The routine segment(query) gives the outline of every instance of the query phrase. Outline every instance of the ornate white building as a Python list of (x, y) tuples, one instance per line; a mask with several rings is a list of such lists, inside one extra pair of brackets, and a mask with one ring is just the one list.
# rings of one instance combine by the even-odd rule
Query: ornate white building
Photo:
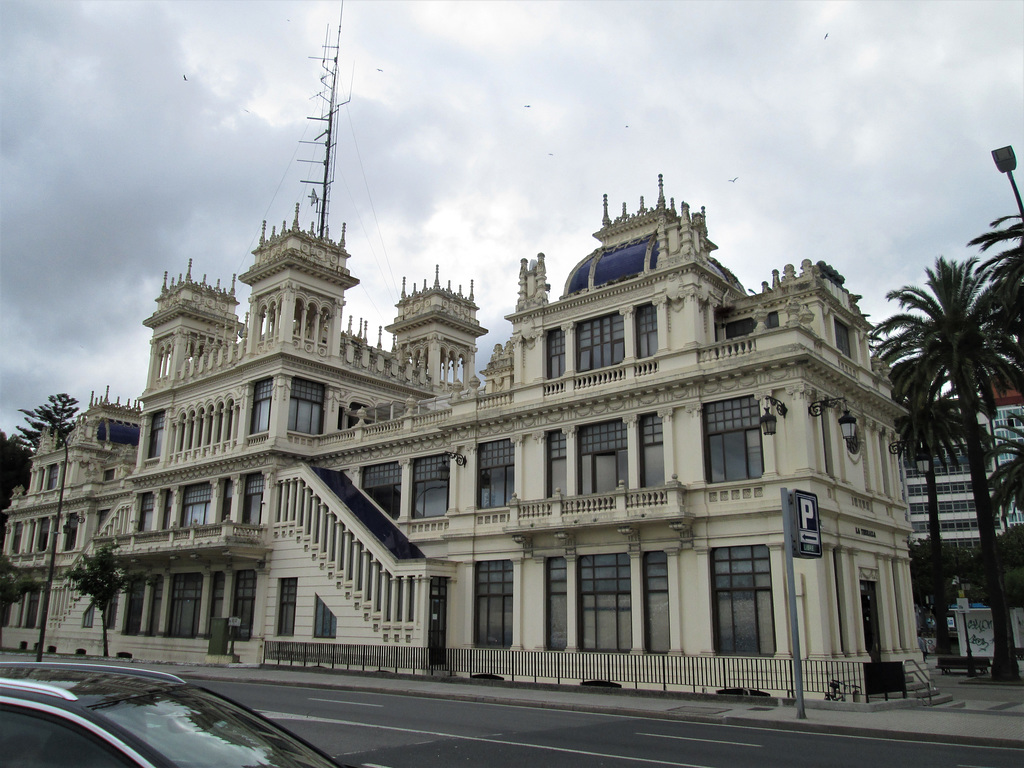
[[(298, 220), (262, 236), (251, 268), (238, 278), (252, 288), (246, 320), (239, 322), (234, 292), (185, 276), (166, 282), (145, 325), (154, 331), (147, 387), (134, 407), (94, 398), (72, 435), (64, 509), (76, 527), (59, 533), (58, 572), (101, 544), (113, 542), (140, 579), (111, 612), (111, 651), (167, 660), (203, 660), (215, 618), (237, 617), (236, 653), (245, 661), (260, 661), (267, 640), (319, 641), (368, 645), (786, 657), (790, 649), (780, 496), (782, 487), (815, 493), (819, 499), (824, 557), (797, 561), (796, 600), (805, 654), (809, 659), (900, 660), (917, 653), (907, 543), (911, 531), (895, 458), (888, 450), (896, 415), (885, 368), (870, 357), (867, 322), (837, 272), (810, 259), (772, 271), (758, 291), (749, 291), (713, 256), (704, 214), (665, 199), (660, 180), (656, 205), (611, 218), (606, 201), (598, 248), (572, 268), (559, 295), (551, 296), (543, 253), (520, 267), (510, 340), (496, 348), (478, 380), (475, 342), (482, 334), (473, 293), (442, 286), (438, 274), (401, 293), (390, 351), (343, 323), (346, 290), (356, 285), (345, 245), (299, 229)], [(21, 566), (43, 573), (63, 454), (44, 441), (34, 462), (32, 485), (12, 503), (6, 552)], [(46, 641), (62, 652), (98, 652), (101, 623), (58, 575)], [(38, 636), (38, 598), (28, 597), (5, 616), (4, 643), (32, 648)], [(856, 438), (844, 441), (838, 419), (856, 418)]]

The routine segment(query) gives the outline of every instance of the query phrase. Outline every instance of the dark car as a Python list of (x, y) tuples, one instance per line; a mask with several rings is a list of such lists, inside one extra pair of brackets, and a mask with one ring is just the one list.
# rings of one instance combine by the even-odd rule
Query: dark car
[(7, 768), (101, 768), (128, 766), (195, 768), (269, 766), (280, 768), (337, 768), (338, 764), (326, 754), (261, 715), (218, 694), (162, 672), (92, 664), (34, 663), (0, 663), (0, 763)]

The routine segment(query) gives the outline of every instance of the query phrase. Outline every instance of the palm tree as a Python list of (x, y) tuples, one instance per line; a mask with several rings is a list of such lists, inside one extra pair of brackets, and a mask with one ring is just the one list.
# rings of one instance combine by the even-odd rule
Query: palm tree
[(969, 241), (968, 246), (980, 246), (980, 251), (984, 253), (991, 248), (1009, 245), (1008, 249), (994, 255), (980, 265), (980, 269), (996, 288), (1008, 310), (1008, 323), (1011, 330), (1019, 339), (1024, 329), (1024, 226), (1019, 215), (1001, 217), (990, 224), (993, 229)]
[(996, 411), (993, 384), (1020, 383), (1024, 369), (1024, 352), (1017, 338), (1005, 332), (1005, 317), (999, 297), (977, 269), (977, 257), (960, 264), (939, 256), (934, 267), (926, 270), (926, 287), (908, 286), (888, 292), (887, 300), (899, 302), (901, 311), (882, 322), (874, 331), (880, 357), (892, 367), (902, 363), (921, 366), (928, 399), (936, 400), (943, 391), (956, 399), (970, 473), (994, 631), (992, 674), (995, 680), (1018, 680), (1020, 676), (1010, 638), (1008, 615), (995, 540), (995, 520), (988, 485), (985, 438), (977, 417), (979, 413), (992, 417)]
[(936, 655), (950, 654), (950, 641), (947, 621), (948, 613), (939, 515), (938, 494), (934, 463), (936, 458), (945, 468), (948, 457), (955, 457), (962, 442), (958, 428), (960, 420), (955, 401), (944, 394), (932, 401), (928, 396), (927, 368), (916, 359), (904, 359), (891, 370), (890, 377), (894, 385), (893, 398), (908, 409), (908, 415), (898, 419), (896, 426), (907, 455), (912, 456), (919, 450), (930, 458), (925, 475), (928, 505), (929, 540), (933, 590), (933, 610), (936, 632)]

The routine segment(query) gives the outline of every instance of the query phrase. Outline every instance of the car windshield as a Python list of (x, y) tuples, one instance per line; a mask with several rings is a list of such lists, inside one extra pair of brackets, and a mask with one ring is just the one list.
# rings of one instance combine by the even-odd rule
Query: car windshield
[(219, 768), (228, 766), (282, 768), (324, 768), (337, 765), (328, 761), (318, 753), (268, 722), (209, 692), (194, 688), (179, 688), (174, 690), (138, 696), (94, 707), (95, 711), (129, 731), (180, 768)]

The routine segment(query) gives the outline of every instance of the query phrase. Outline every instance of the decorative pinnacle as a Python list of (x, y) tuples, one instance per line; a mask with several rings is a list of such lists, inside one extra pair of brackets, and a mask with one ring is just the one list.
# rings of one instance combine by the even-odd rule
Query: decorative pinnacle
[(469, 300), (472, 301), (474, 300), (474, 280), (471, 280), (470, 287), (470, 291)]
[(406, 282), (407, 278), (403, 275), (402, 284), (402, 290), (401, 297), (402, 299), (406, 298), (407, 294), (406, 293)]
[(342, 232), (340, 242), (340, 247), (344, 249), (346, 241), (346, 232), (347, 224), (343, 221), (342, 228)]
[(192, 279), (191, 272), (193, 261), (191, 257), (188, 262), (188, 266), (186, 274), (186, 280), (190, 282)]
[(609, 215), (608, 208), (608, 195), (604, 193), (603, 198), (603, 215), (602, 224), (605, 226), (609, 225), (611, 222)]
[(439, 265), (435, 265), (435, 278), (433, 288), (438, 289), (440, 288), (439, 279)]
[(298, 231), (299, 229), (299, 210), (300, 206), (298, 202), (295, 205), (295, 211), (292, 228), (293, 230)]
[(260, 245), (265, 244), (266, 240), (266, 220), (264, 219), (262, 223), (261, 233), (260, 240)]
[(657, 206), (659, 210), (663, 210), (665, 207), (665, 199), (663, 187), (663, 174), (659, 173), (658, 177), (658, 181), (659, 193)]

